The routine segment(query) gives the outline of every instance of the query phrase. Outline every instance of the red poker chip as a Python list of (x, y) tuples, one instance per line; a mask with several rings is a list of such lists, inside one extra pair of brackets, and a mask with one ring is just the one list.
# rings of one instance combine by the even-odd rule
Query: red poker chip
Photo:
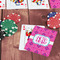
[(60, 27), (60, 13), (56, 14), (55, 16), (48, 19), (47, 22), (48, 27), (55, 29)]
[(6, 20), (7, 19), (15, 21), (15, 23), (17, 23), (21, 21), (21, 16), (15, 13), (11, 13), (13, 14), (6, 15), (8, 16), (6, 17), (2, 20)]

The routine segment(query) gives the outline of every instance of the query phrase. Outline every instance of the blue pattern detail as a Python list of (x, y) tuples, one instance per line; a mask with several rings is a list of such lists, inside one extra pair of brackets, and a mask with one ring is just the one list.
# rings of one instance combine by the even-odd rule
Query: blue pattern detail
[(49, 17), (47, 17), (48, 19), (56, 15), (56, 12), (53, 12), (48, 14)]

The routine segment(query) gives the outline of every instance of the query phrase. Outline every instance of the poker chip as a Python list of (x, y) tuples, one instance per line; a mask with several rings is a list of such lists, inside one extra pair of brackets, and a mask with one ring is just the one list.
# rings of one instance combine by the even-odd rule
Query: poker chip
[(15, 13), (10, 13), (12, 14), (7, 15), (7, 17), (6, 17), (2, 20), (6, 20), (7, 19), (15, 21), (15, 23), (17, 23), (21, 21), (21, 19), (20, 15), (19, 15)]
[(6, 33), (5, 32), (0, 30), (0, 40), (2, 40), (5, 36)]
[(18, 28), (14, 21), (12, 20), (7, 20), (9, 19), (2, 21), (1, 26), (1, 30), (4, 31), (5, 31), (6, 35), (4, 36), (12, 36), (16, 31), (17, 33)]
[(57, 13), (55, 16), (48, 19), (47, 22), (48, 27), (55, 29), (60, 27), (60, 13)]
[(55, 16), (57, 13), (58, 12), (50, 12), (47, 17), (48, 19)]

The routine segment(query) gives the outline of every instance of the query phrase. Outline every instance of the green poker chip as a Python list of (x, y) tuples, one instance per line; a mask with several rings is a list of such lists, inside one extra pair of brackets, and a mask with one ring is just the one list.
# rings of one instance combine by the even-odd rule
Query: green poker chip
[(3, 21), (2, 20), (1, 26), (1, 30), (4, 31), (5, 31), (6, 35), (4, 36), (11, 36), (15, 33), (17, 32), (18, 28), (18, 27), (13, 20), (9, 20), (7, 19)]

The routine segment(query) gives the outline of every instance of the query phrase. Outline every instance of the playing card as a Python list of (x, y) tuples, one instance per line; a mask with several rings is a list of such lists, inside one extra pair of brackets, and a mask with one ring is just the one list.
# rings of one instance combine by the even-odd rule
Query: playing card
[(29, 9), (49, 9), (49, 5), (48, 0), (28, 0), (28, 5)]
[(52, 8), (60, 8), (60, 0), (50, 0), (51, 9)]
[(5, 9), (5, 0), (0, 0), (0, 9)]
[(57, 35), (57, 31), (55, 31), (50, 29), (44, 28), (37, 26), (35, 26), (32, 32), (28, 41), (25, 46), (25, 49), (28, 51), (42, 55), (48, 57), (49, 56), (53, 46), (55, 39)]
[(7, 9), (27, 9), (27, 0), (7, 0)]
[[(20, 39), (19, 50), (26, 50), (24, 49), (25, 45), (29, 39), (30, 36), (32, 32), (34, 27), (36, 26), (34, 25), (27, 25), (23, 24), (21, 28), (21, 34)], [(44, 28), (46, 27), (43, 26), (37, 25)]]

